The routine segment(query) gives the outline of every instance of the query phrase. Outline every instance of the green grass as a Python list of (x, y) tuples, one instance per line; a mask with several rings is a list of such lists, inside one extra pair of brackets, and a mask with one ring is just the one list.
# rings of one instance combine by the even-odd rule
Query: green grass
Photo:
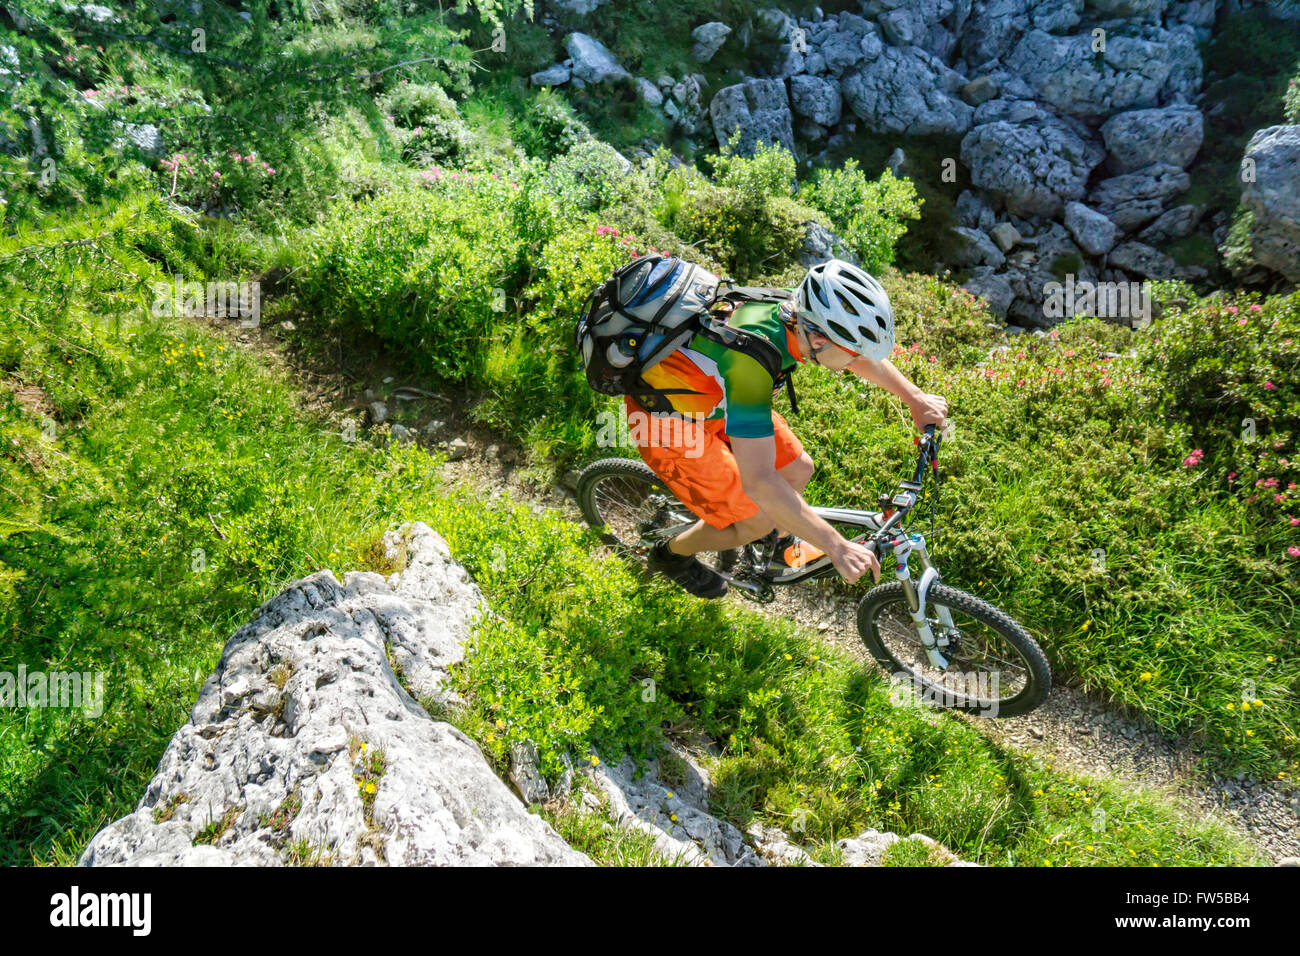
[[(990, 864), (1061, 865), (1193, 865), (1246, 863), (1254, 857), (1236, 837), (1151, 793), (1060, 771), (1046, 761), (1016, 756), (992, 743), (978, 728), (945, 714), (891, 703), (889, 687), (878, 674), (787, 623), (768, 619), (735, 604), (699, 601), (593, 550), (591, 534), (554, 515), (457, 494), (431, 502), (426, 517), (442, 532), (504, 620), (486, 623), (476, 632), (476, 650), (456, 671), (454, 681), (471, 706), (452, 718), (503, 768), (512, 743), (527, 740), (537, 745), (540, 767), (553, 778), (562, 772), (565, 753), (643, 754), (654, 748), (663, 725), (721, 740), (725, 753), (711, 764), (715, 811), (742, 828), (756, 819), (791, 831), (801, 819), (805, 844), (819, 854), (868, 827), (905, 833), (925, 832), (967, 859)], [(642, 694), (649, 678), (657, 693)]]
[[(354, 551), (393, 521), (414, 514), (429, 486), (429, 461), (398, 449), (390, 454), (363, 441), (345, 443), (337, 423), (312, 420), (298, 411), (293, 386), (219, 335), (184, 320), (142, 319), (127, 313), (110, 322), (96, 312), (108, 299), (74, 300), (66, 314), (31, 324), (23, 320), (23, 302), (11, 300), (0, 316), (5, 345), (0, 395), (0, 431), (4, 438), (3, 534), (0, 544), (0, 622), (9, 638), (0, 652), (0, 670), (103, 672), (106, 708), (97, 720), (57, 708), (0, 710), (0, 862), (71, 862), (94, 830), (132, 809), (172, 733), (179, 727), (228, 635), (286, 582), (324, 566), (341, 570), (355, 563)], [(17, 398), (43, 395), (36, 413)]]

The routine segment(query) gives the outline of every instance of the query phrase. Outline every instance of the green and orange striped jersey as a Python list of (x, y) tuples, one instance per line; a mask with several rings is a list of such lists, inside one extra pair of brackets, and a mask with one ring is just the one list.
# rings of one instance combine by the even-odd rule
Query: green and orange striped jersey
[[(658, 390), (686, 389), (690, 391), (666, 396), (676, 411), (688, 416), (725, 420), (724, 432), (731, 437), (760, 438), (774, 435), (772, 408), (777, 388), (772, 377), (754, 357), (713, 342), (697, 334), (685, 345), (641, 375), (648, 386)], [(760, 334), (776, 346), (782, 356), (782, 371), (792, 368), (802, 359), (794, 333), (780, 320), (780, 304), (751, 302), (738, 306), (727, 325)]]

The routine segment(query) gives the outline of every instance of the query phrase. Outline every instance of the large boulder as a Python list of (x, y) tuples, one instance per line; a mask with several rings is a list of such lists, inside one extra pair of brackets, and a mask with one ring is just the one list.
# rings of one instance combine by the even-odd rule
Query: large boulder
[(1154, 18), (1157, 22), (1166, 5), (1166, 0), (1087, 0), (1088, 8), (1106, 16), (1126, 18), (1132, 17)]
[(841, 87), (846, 104), (875, 131), (912, 135), (946, 134), (957, 135), (964, 133), (970, 128), (974, 111), (959, 95), (967, 80), (926, 52), (916, 47), (903, 48), (883, 47), (877, 55), (843, 77)]
[(836, 258), (848, 261), (856, 265), (861, 265), (858, 256), (837, 235), (814, 220), (804, 223), (804, 238), (797, 257), (800, 265), (807, 267), (823, 263), (832, 258)]
[(580, 16), (584, 16), (592, 12), (601, 6), (609, 2), (609, 0), (551, 0), (557, 7), (569, 13)]
[(743, 154), (751, 154), (760, 140), (769, 144), (780, 144), (793, 154), (794, 142), (791, 111), (785, 83), (779, 79), (752, 79), (721, 89), (712, 99), (709, 110), (718, 144), (726, 144), (737, 129), (741, 133), (737, 151)]
[(1141, 242), (1151, 244), (1161, 244), (1190, 235), (1195, 229), (1207, 211), (1205, 206), (1193, 204), (1184, 204), (1171, 208), (1163, 213), (1152, 223), (1139, 233), (1138, 238)]
[(987, 301), (991, 311), (1004, 320), (1015, 295), (1010, 282), (1003, 276), (996, 274), (990, 266), (975, 271), (963, 285), (971, 293)]
[(978, 64), (1000, 60), (1012, 50), (1026, 31), (1033, 29), (1054, 33), (1068, 30), (1079, 23), (1084, 6), (1083, 0), (977, 0), (971, 7), (970, 15), (961, 32), (961, 53), (969, 63)]
[(1083, 251), (1090, 255), (1103, 255), (1115, 246), (1118, 230), (1114, 222), (1101, 213), (1091, 209), (1079, 202), (1068, 202), (1065, 207), (1064, 225)]
[(975, 119), (990, 118), (989, 122), (976, 125), (961, 141), (960, 156), (970, 173), (972, 183), (1001, 196), (1009, 212), (1020, 217), (1054, 217), (1060, 214), (1066, 201), (1082, 199), (1090, 173), (1105, 158), (1102, 149), (1073, 124), (1027, 103), (1010, 104), (1014, 109), (1001, 109), (1009, 102), (995, 100), (982, 106)]
[(258, 609), (252, 621), (233, 634), (185, 724), (171, 740), (136, 811), (99, 831), (82, 854), (82, 865), (276, 865), (320, 858), (336, 864), (439, 865), (583, 865), (589, 862), (527, 808), (494, 773), (476, 744), (451, 724), (434, 720), (412, 696), (448, 705), (459, 700), (446, 684), (447, 669), (459, 659), (474, 616), (485, 612), (478, 589), (451, 559), (445, 541), (420, 522), (385, 536), (386, 558), (402, 569), (386, 578), (370, 572), (349, 572), (341, 583), (327, 570), (299, 580)]
[(983, 230), (960, 226), (952, 228), (957, 239), (956, 249), (951, 258), (951, 263), (960, 268), (984, 265), (999, 269), (1005, 262), (1005, 256), (997, 244)]
[(875, 25), (855, 14), (842, 13), (837, 22), (837, 27), (819, 42), (816, 53), (821, 59), (825, 71), (828, 75), (837, 76), (854, 67), (868, 57), (878, 56), (883, 44), (876, 32)]
[(530, 83), (535, 86), (556, 86), (568, 83), (571, 77), (571, 69), (562, 63), (557, 63), (540, 71), (534, 72), (530, 77)]
[(842, 111), (842, 97), (838, 85), (824, 78), (804, 75), (791, 77), (790, 84), (790, 101), (795, 114), (823, 126), (832, 126), (839, 122)]
[(1108, 263), (1111, 267), (1122, 269), (1127, 272), (1142, 277), (1157, 279), (1167, 279), (1176, 277), (1178, 269), (1176, 262), (1169, 256), (1144, 243), (1131, 241), (1116, 246), (1108, 255)]
[(1136, 110), (1118, 114), (1105, 121), (1100, 130), (1110, 156), (1109, 165), (1112, 171), (1119, 173), (1130, 172), (1159, 162), (1185, 168), (1194, 160), (1202, 145), (1204, 124), (1201, 112), (1193, 106), (1180, 105), (1165, 108)]
[(691, 53), (692, 57), (701, 62), (709, 62), (722, 46), (727, 37), (732, 31), (731, 27), (720, 21), (714, 21), (697, 26), (692, 32), (693, 45)]
[(1124, 232), (1133, 232), (1154, 220), (1163, 212), (1169, 200), (1189, 188), (1190, 180), (1188, 174), (1176, 166), (1162, 163), (1156, 163), (1137, 171), (1106, 179), (1097, 184), (1090, 195), (1090, 204), (1112, 221)]
[(1106, 40), (1104, 53), (1094, 53), (1092, 34), (1057, 36), (1035, 29), (1024, 35), (1007, 61), (1007, 66), (1025, 79), (1039, 97), (1063, 113), (1098, 123), (1116, 112), (1160, 106), (1177, 99), (1189, 99), (1201, 88), (1202, 66), (1191, 26), (1179, 25), (1170, 30), (1146, 26), (1133, 35), (1109, 35)]
[(1254, 166), (1250, 175), (1244, 176), (1242, 202), (1253, 215), (1251, 235), (1252, 254), (1258, 262), (1294, 283), (1300, 283), (1300, 125), (1270, 127), (1256, 132), (1248, 144), (1243, 160)]
[(603, 83), (629, 78), (630, 75), (607, 48), (596, 39), (583, 33), (573, 32), (566, 39), (566, 49), (572, 61), (571, 71), (573, 77), (587, 84)]

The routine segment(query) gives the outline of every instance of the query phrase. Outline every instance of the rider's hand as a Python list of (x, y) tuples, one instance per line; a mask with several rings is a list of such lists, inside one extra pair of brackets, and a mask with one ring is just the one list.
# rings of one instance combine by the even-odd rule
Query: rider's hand
[(919, 432), (927, 425), (932, 424), (941, 427), (945, 424), (948, 408), (946, 399), (941, 396), (927, 393), (922, 393), (909, 403), (913, 423)]
[(880, 577), (880, 563), (874, 552), (862, 545), (851, 541), (844, 541), (842, 546), (830, 555), (834, 565), (844, 580), (851, 584), (857, 581), (865, 571), (870, 570), (874, 580), (878, 582)]

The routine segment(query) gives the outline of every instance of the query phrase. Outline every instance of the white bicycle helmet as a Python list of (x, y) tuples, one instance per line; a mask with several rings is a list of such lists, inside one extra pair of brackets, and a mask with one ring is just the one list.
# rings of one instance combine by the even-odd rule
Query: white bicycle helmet
[(878, 281), (863, 270), (843, 260), (832, 259), (810, 269), (798, 288), (794, 302), (801, 321), (843, 348), (877, 361), (887, 358), (892, 351), (894, 343), (894, 319), (888, 295)]

